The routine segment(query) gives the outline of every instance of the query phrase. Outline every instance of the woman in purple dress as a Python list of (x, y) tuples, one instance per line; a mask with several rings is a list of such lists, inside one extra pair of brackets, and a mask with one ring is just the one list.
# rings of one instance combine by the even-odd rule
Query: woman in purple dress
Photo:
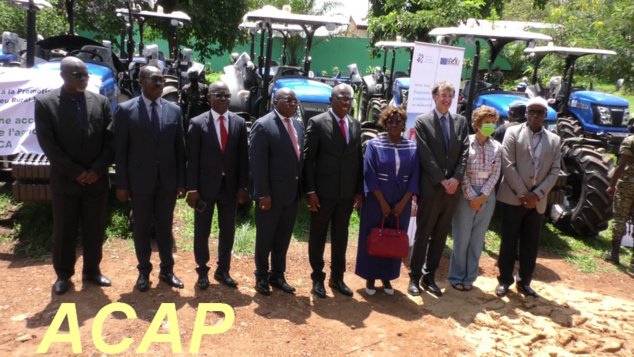
[(366, 249), (366, 239), (372, 228), (379, 227), (385, 218), (385, 227), (396, 228), (398, 216), (399, 230), (407, 231), (410, 219), (412, 199), (412, 194), (418, 194), (419, 163), (415, 143), (402, 137), (406, 124), (407, 116), (403, 109), (391, 106), (385, 109), (380, 116), (379, 124), (385, 127), (387, 134), (379, 136), (369, 142), (365, 153), (364, 170), (364, 179), (365, 197), (361, 209), (361, 217), (357, 258), (355, 273), (366, 281), (366, 291), (368, 295), (376, 294), (375, 279), (381, 279), (384, 291), (387, 295), (394, 295), (394, 290), (390, 282), (400, 276), (401, 259), (385, 258), (369, 256)]

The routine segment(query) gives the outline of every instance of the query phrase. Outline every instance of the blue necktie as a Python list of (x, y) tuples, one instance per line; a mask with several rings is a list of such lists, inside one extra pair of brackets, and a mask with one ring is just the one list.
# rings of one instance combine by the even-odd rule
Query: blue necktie
[(160, 123), (159, 119), (158, 110), (157, 111), (158, 104), (154, 100), (151, 104), (151, 108), (152, 108), (151, 112), (151, 116), (150, 121), (151, 119), (151, 125), (153, 129), (155, 136), (158, 137), (160, 133)]
[(441, 124), (444, 136), (446, 146), (446, 150), (448, 151), (450, 142), (449, 132), (449, 128), (447, 126), (447, 118), (443, 115), (441, 118)]

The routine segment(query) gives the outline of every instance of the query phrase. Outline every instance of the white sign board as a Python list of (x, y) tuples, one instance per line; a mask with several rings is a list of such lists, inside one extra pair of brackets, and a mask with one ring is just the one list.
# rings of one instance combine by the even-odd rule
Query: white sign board
[(410, 86), (408, 94), (406, 137), (415, 140), (414, 126), (416, 116), (429, 112), (435, 107), (431, 91), (434, 84), (443, 81), (448, 81), (452, 83), (456, 89), (455, 95), (449, 111), (456, 113), (457, 107), (458, 95), (464, 59), (464, 48), (458, 47), (446, 46), (420, 42), (416, 42), (413, 53), (410, 81)]
[[(42, 153), (35, 134), (34, 111), (35, 97), (41, 94), (46, 93), (62, 86), (63, 82), (59, 72), (43, 69), (5, 68), (0, 67), (0, 156), (22, 153)], [(91, 76), (87, 90), (98, 94), (101, 83), (100, 77)]]

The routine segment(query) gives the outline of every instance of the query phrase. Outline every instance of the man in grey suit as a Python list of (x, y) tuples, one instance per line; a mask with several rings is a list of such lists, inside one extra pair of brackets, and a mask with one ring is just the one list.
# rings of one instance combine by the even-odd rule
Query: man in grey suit
[(154, 66), (146, 65), (140, 69), (139, 81), (142, 91), (142, 95), (120, 104), (115, 110), (114, 143), (115, 153), (117, 197), (122, 202), (131, 201), (134, 217), (134, 227), (133, 234), (138, 264), (139, 277), (136, 284), (140, 291), (146, 291), (150, 286), (149, 275), (153, 267), (150, 261), (151, 254), (150, 229), (155, 218), (156, 238), (161, 262), (159, 279), (174, 287), (182, 288), (183, 284), (173, 273), (174, 262), (172, 254), (172, 229), (173, 215), (176, 199), (185, 197), (185, 172), (186, 158), (181, 108), (161, 98), (164, 82), (162, 72)]
[(309, 259), (312, 269), (313, 292), (320, 298), (326, 298), (324, 283), (325, 277), (323, 270), (325, 264), (323, 256), (326, 242), (328, 225), (331, 225), (331, 270), (329, 286), (347, 296), (352, 296), (353, 292), (346, 285), (343, 280), (346, 267), (345, 258), (347, 249), (349, 220), (353, 210), (359, 208), (362, 200), (363, 186), (363, 159), (362, 155), (359, 122), (348, 116), (353, 100), (353, 90), (348, 84), (339, 84), (333, 88), (330, 99), (331, 107), (329, 111), (310, 118), (306, 129), (304, 160), (305, 191), (308, 197), (308, 206), (311, 211), (309, 239)]
[(210, 87), (206, 98), (211, 104), (211, 110), (193, 118), (189, 126), (187, 145), (188, 149), (187, 172), (188, 205), (195, 209), (194, 218), (194, 254), (197, 265), (198, 280), (197, 285), (203, 290), (209, 286), (207, 262), (210, 260), (208, 243), (215, 205), (218, 209), (218, 227), (219, 227), (217, 268), (214, 274), (216, 280), (230, 287), (235, 287), (239, 284), (229, 275), (231, 256), (234, 241), (237, 205), (247, 201), (248, 162), (248, 152), (247, 133), (245, 120), (228, 110), (231, 98), (231, 94), (227, 85), (222, 82), (215, 82)]
[[(542, 124), (547, 114), (548, 104), (543, 98), (537, 97), (527, 102), (527, 122), (507, 129), (502, 148), (502, 168), (503, 178), (498, 195), (502, 213), (501, 242), (498, 263), (499, 273), (496, 294), (501, 297), (507, 294), (509, 286), (515, 282), (519, 292), (529, 296), (537, 297), (538, 295), (530, 286), (536, 263), (539, 241), (549, 192), (556, 182), (560, 171), (561, 152), (559, 136), (544, 129)], [(518, 241), (519, 241), (519, 269), (516, 282), (513, 275)]]
[(463, 115), (448, 113), (455, 93), (455, 88), (451, 83), (444, 81), (435, 84), (432, 89), (432, 96), (435, 103), (435, 109), (416, 118), (415, 127), (418, 153), (421, 165), (420, 184), (420, 197), (418, 201), (417, 230), (410, 263), (410, 281), (408, 289), (409, 294), (416, 296), (420, 295), (420, 287), (421, 275), (423, 288), (436, 296), (442, 296), (442, 292), (435, 282), (435, 274), (440, 262), (453, 216), (460, 193), (459, 185), (465, 175), (469, 146), (469, 133), (467, 121)]
[(102, 274), (99, 267), (102, 257), (102, 245), (105, 233), (107, 194), (109, 187), (108, 168), (112, 158), (111, 108), (104, 96), (86, 91), (89, 75), (86, 65), (79, 58), (67, 57), (61, 61), (61, 76), (64, 82), (62, 87), (37, 97), (35, 101), (35, 124), (38, 141), (51, 164), (50, 181), (52, 196), (54, 226), (53, 265), (58, 278), (53, 287), (56, 294), (64, 294), (68, 289), (68, 281), (75, 273), (77, 229), (81, 219), (81, 226), (83, 253), (83, 280), (92, 282), (101, 286), (111, 286), (110, 280)]
[[(275, 93), (274, 102), (275, 110), (255, 121), (250, 132), (249, 162), (251, 167), (254, 191), (253, 195), (257, 203), (255, 210), (256, 234), (255, 259), (256, 292), (265, 295), (270, 295), (270, 288), (269, 284), (287, 293), (294, 293), (295, 289), (286, 282), (285, 277), (287, 252), (290, 242), (295, 221), (300, 194), (303, 159), (301, 154), (304, 148), (303, 127), (301, 121), (292, 119), (296, 112), (298, 105), (296, 94), (290, 88), (282, 88)], [(271, 258), (271, 269), (269, 272), (269, 254)]]

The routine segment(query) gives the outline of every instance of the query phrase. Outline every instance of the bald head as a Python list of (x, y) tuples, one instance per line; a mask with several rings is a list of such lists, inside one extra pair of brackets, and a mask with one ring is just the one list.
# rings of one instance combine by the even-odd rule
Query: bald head
[(276, 111), (282, 115), (282, 116), (290, 118), (295, 114), (298, 106), (298, 102), (297, 97), (294, 91), (289, 88), (282, 88), (275, 92), (274, 104)]
[(332, 92), (330, 99), (332, 111), (340, 118), (344, 118), (350, 111), (353, 104), (353, 100), (354, 92), (352, 89), (352, 87), (344, 83), (334, 86)]
[(164, 85), (164, 80), (162, 72), (159, 68), (151, 65), (146, 65), (141, 68), (139, 75), (139, 82), (143, 95), (150, 100), (154, 101), (161, 97)]
[(62, 59), (60, 66), (60, 75), (64, 82), (63, 86), (65, 91), (72, 96), (77, 96), (86, 91), (89, 75), (87, 68), (83, 61), (78, 58), (69, 56)]
[(231, 94), (229, 88), (224, 82), (218, 81), (210, 84), (208, 95), (207, 93), (207, 98), (210, 103), (213, 110), (217, 113), (223, 115), (228, 109), (230, 104), (231, 98)]

